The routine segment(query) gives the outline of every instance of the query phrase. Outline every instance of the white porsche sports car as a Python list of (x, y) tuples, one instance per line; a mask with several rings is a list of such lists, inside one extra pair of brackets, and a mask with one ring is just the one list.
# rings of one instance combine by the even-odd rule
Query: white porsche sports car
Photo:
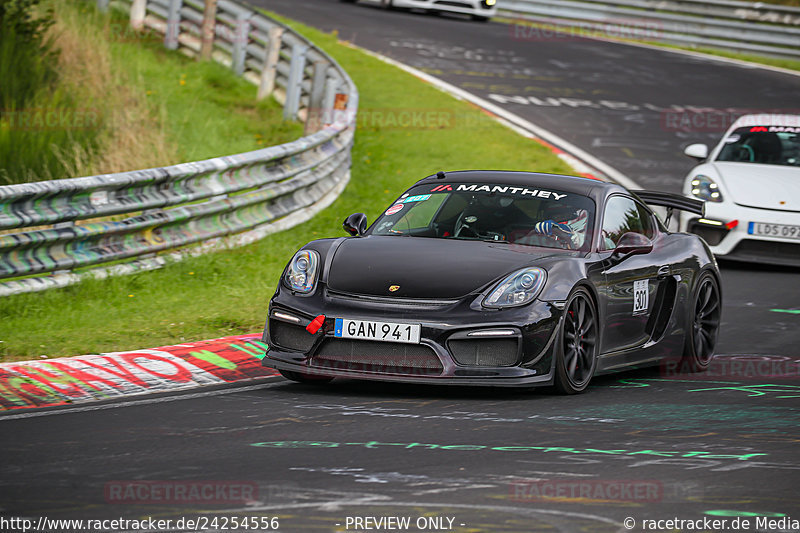
[[(491, 17), (496, 15), (497, 10), (496, 5), (496, 0), (363, 0), (367, 2), (380, 5), (387, 9), (417, 9), (435, 12), (445, 12), (462, 14), (471, 16), (473, 20), (486, 21)], [(343, 2), (350, 3), (354, 3), (358, 0), (340, 0)]]
[(692, 215), (681, 217), (681, 229), (700, 235), (710, 246), (715, 255), (725, 259), (796, 266), (800, 264), (800, 115), (743, 115), (729, 128), (717, 146), (710, 151), (705, 144), (691, 144), (683, 153), (701, 162), (689, 172), (682, 191), (686, 196), (703, 200), (706, 204), (704, 217)]

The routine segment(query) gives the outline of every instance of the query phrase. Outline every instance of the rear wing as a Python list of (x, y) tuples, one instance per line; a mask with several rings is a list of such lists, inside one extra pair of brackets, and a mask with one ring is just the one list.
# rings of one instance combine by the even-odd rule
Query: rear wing
[(668, 208), (669, 212), (674, 209), (691, 212), (701, 216), (705, 216), (705, 202), (700, 200), (693, 199), (677, 194), (658, 191), (653, 191), (637, 190), (632, 192), (647, 204), (660, 206)]

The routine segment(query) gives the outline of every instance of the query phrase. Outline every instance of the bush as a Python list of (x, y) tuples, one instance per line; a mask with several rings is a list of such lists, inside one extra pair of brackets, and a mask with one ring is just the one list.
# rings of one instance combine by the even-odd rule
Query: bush
[(32, 124), (37, 118), (36, 106), (44, 102), (63, 101), (65, 97), (56, 90), (58, 78), (57, 67), (59, 53), (48, 31), (54, 22), (53, 12), (39, 7), (40, 0), (0, 0), (0, 184), (49, 178), (62, 173), (64, 169), (59, 156), (53, 153), (53, 147), (63, 143), (68, 132), (47, 130)]
[(53, 14), (49, 9), (37, 16), (32, 13), (41, 0), (0, 0), (0, 106), (6, 111), (22, 108), (41, 91), (51, 89), (57, 80), (57, 68), (58, 53), (46, 31), (54, 24)]

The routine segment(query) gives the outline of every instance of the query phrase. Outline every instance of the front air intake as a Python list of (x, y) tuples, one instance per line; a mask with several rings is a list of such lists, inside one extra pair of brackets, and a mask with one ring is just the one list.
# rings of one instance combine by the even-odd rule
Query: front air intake
[(519, 338), (515, 338), (455, 339), (448, 341), (448, 347), (455, 361), (460, 365), (467, 366), (500, 367), (514, 366), (517, 362), (519, 351)]
[(307, 352), (311, 349), (317, 337), (311, 334), (303, 327), (297, 325), (293, 325), (270, 317), (269, 323), (270, 339), (272, 344), (277, 347), (292, 351)]
[(331, 338), (326, 338), (311, 361), (311, 365), (315, 367), (349, 371), (354, 371), (387, 374), (416, 375), (440, 375), (443, 369), (440, 359), (430, 347), (420, 344), (410, 344)]

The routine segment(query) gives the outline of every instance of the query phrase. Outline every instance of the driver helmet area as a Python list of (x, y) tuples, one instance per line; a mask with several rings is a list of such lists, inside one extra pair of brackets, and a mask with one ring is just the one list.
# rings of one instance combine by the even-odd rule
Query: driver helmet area
[(529, 216), (514, 204), (514, 198), (506, 195), (492, 194), (474, 194), (458, 218), (453, 236), (459, 238), (487, 238), (491, 240), (506, 241), (515, 228), (529, 226), (532, 222)]

